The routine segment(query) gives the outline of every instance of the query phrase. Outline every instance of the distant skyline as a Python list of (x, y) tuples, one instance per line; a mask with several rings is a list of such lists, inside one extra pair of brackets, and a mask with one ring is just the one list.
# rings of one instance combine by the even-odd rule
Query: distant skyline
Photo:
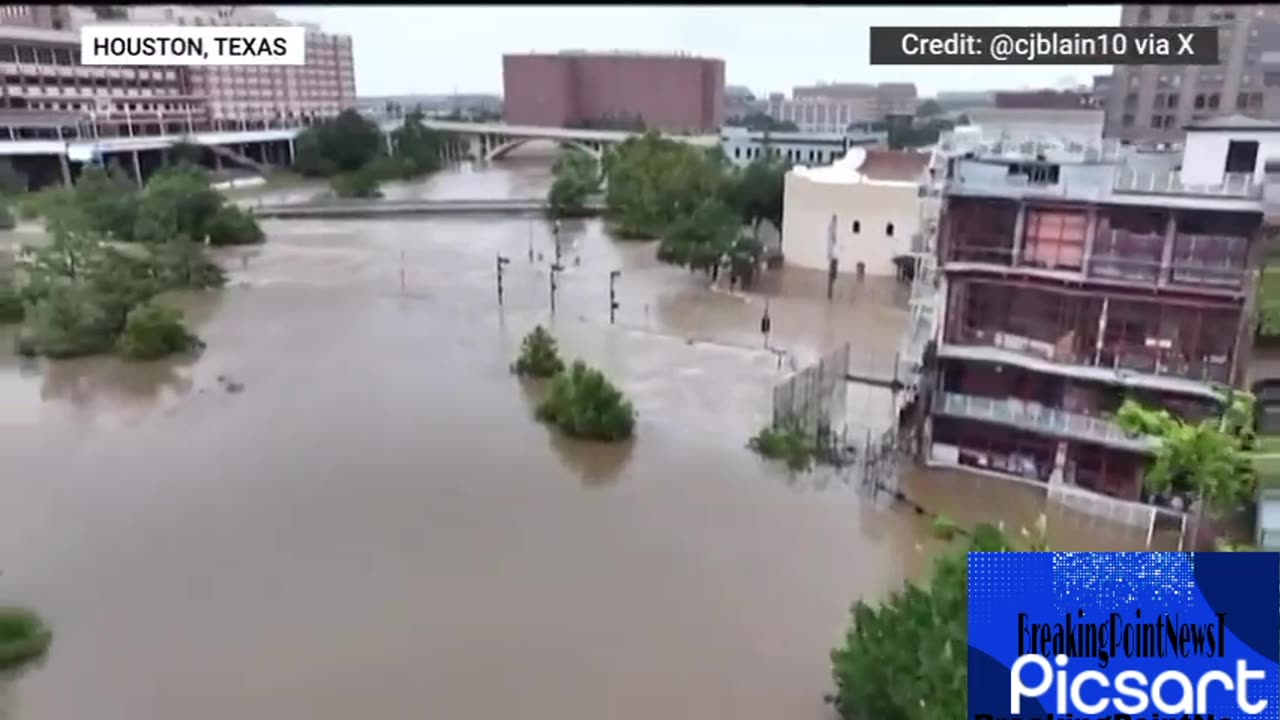
[(325, 30), (352, 35), (357, 91), (359, 96), (502, 92), (501, 56), (506, 53), (571, 49), (673, 51), (718, 57), (726, 61), (726, 84), (746, 86), (759, 96), (817, 82), (914, 82), (923, 96), (949, 90), (978, 90), (1057, 86), (1067, 76), (1087, 85), (1093, 75), (1110, 73), (1110, 66), (869, 66), (868, 61), (868, 26), (984, 25), (1115, 26), (1120, 20), (1120, 5), (1016, 6), (844, 6), (333, 6), (277, 6), (278, 13), (289, 20), (319, 23)]

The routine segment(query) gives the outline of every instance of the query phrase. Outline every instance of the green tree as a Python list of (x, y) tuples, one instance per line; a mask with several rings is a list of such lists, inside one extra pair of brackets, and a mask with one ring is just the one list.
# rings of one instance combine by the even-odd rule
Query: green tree
[(128, 314), (126, 323), (116, 342), (117, 352), (128, 360), (151, 360), (189, 351), (199, 345), (198, 339), (187, 330), (182, 321), (182, 314), (175, 309), (149, 302), (134, 307)]
[(753, 228), (763, 221), (769, 221), (780, 233), (782, 226), (784, 188), (787, 166), (774, 158), (760, 158), (754, 160), (732, 179), (730, 185), (729, 196), (743, 223)]
[(31, 355), (41, 355), (53, 358), (66, 358), (101, 353), (110, 349), (114, 339), (108, 316), (91, 286), (82, 282), (54, 284), (28, 311), (18, 340), (20, 353)]
[(718, 198), (708, 198), (691, 213), (678, 219), (670, 225), (659, 246), (658, 255), (660, 260), (691, 268), (712, 271), (732, 250), (740, 232), (740, 223), (734, 212)]
[(1233, 392), (1222, 399), (1222, 414), (1197, 422), (1187, 422), (1165, 410), (1146, 407), (1132, 399), (1126, 400), (1117, 412), (1116, 421), (1127, 432), (1151, 436), (1159, 442), (1154, 459), (1148, 468), (1144, 480), (1145, 487), (1152, 493), (1181, 496), (1187, 502), (1201, 498), (1214, 509), (1231, 509), (1252, 498), (1256, 490), (1256, 476), (1246, 451), (1254, 442), (1253, 419), (1255, 401), (1251, 393)]
[(567, 435), (577, 438), (607, 442), (623, 440), (630, 437), (634, 431), (635, 413), (631, 404), (622, 394), (600, 371), (588, 367), (581, 361), (575, 361), (573, 365), (555, 376), (548, 395), (538, 407), (537, 415), (540, 420), (554, 424)]
[(2, 607), (0, 611), (0, 669), (10, 669), (40, 658), (46, 654), (52, 642), (52, 632), (41, 617), (32, 610), (18, 607)]
[(442, 158), (444, 139), (440, 133), (423, 125), (424, 113), (415, 110), (406, 116), (401, 127), (391, 133), (391, 137), (395, 160), (395, 167), (400, 177), (411, 178), (438, 171), (444, 166)]
[(330, 178), (330, 186), (335, 195), (342, 198), (358, 198), (365, 199), (382, 197), (379, 182), (380, 177), (379, 169), (372, 163), (353, 172), (339, 174)]
[[(225, 202), (225, 197), (211, 187), (209, 173), (198, 166), (186, 163), (162, 169), (152, 177), (141, 195), (138, 214), (140, 223), (149, 217), (164, 216), (164, 226), (173, 226), (169, 232), (202, 242), (209, 233), (209, 224)], [(149, 231), (134, 239), (145, 242), (163, 242), (174, 236)]]
[[(892, 718), (896, 720), (954, 720), (967, 712), (967, 560), (964, 551), (991, 552), (1018, 550), (996, 526), (981, 525), (967, 536), (967, 545), (947, 550), (935, 560), (931, 577), (924, 586), (910, 582), (877, 606), (860, 600), (852, 607), (852, 622), (842, 646), (830, 653), (836, 689), (834, 704), (840, 716), (849, 720)], [(1026, 549), (1045, 550), (1043, 517), (1034, 533), (1024, 533)]]
[(625, 140), (607, 159), (608, 181), (605, 198), (607, 208), (623, 236), (658, 238), (677, 219), (691, 213), (709, 198), (722, 196), (726, 175), (706, 153), (690, 145), (663, 138), (652, 132)]
[(600, 183), (599, 165), (592, 156), (578, 149), (572, 149), (560, 155), (553, 168), (554, 180), (548, 192), (548, 202), (550, 206), (550, 214), (554, 217), (560, 217), (580, 215), (588, 199), (599, 191)]
[[(56, 212), (62, 221), (71, 221), (84, 224), (85, 229), (115, 240), (132, 241), (134, 227), (140, 212), (137, 188), (123, 173), (114, 168), (109, 170), (100, 166), (90, 165), (83, 169), (69, 198), (70, 206), (66, 204), (50, 209)], [(72, 219), (72, 213), (80, 216)]]
[(234, 205), (224, 203), (209, 220), (206, 231), (210, 244), (216, 246), (258, 244), (265, 241), (265, 235), (255, 218), (248, 212)]
[(776, 120), (764, 112), (754, 112), (743, 116), (731, 118), (725, 121), (727, 126), (743, 127), (753, 131), (798, 132), (799, 128), (794, 122)]
[(556, 339), (539, 324), (523, 339), (520, 353), (512, 367), (512, 371), (520, 375), (537, 378), (551, 378), (564, 370), (564, 364), (559, 355)]
[(303, 175), (327, 177), (342, 173), (352, 173), (365, 167), (376, 157), (384, 153), (384, 141), (381, 131), (375, 123), (365, 118), (353, 109), (347, 109), (333, 119), (307, 129), (300, 134), (295, 143), (296, 152), (295, 169)]

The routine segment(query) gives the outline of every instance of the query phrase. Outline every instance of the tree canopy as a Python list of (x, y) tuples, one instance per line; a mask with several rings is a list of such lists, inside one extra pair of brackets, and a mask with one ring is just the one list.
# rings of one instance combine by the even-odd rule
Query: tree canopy
[(312, 126), (301, 133), (296, 140), (295, 168), (301, 173), (308, 176), (329, 177), (336, 174), (353, 172), (367, 165), (384, 151), (384, 142), (378, 126), (353, 109), (347, 109), (331, 120)]
[(600, 165), (591, 155), (576, 148), (571, 149), (560, 155), (553, 168), (553, 182), (548, 192), (548, 202), (550, 206), (550, 212), (553, 217), (573, 216), (581, 213), (587, 200), (599, 191), (601, 182)]
[(852, 622), (842, 645), (831, 653), (835, 686), (834, 706), (841, 717), (850, 720), (893, 718), (897, 720), (954, 720), (967, 713), (967, 560), (965, 551), (996, 552), (1022, 549), (1045, 550), (1043, 517), (1035, 531), (1025, 533), (1024, 547), (1015, 547), (996, 526), (982, 525), (966, 536), (966, 544), (948, 549), (936, 559), (927, 584), (908, 583), (877, 606), (860, 600), (852, 607)]
[(423, 113), (417, 109), (404, 117), (403, 124), (386, 137), (376, 123), (349, 109), (333, 119), (307, 129), (298, 137), (295, 169), (303, 175), (329, 178), (334, 193), (339, 196), (363, 198), (380, 197), (379, 182), (392, 179), (408, 179), (437, 171), (443, 166), (442, 153), (445, 140), (441, 134), (425, 126)]
[(1146, 407), (1134, 400), (1126, 400), (1117, 413), (1116, 422), (1127, 432), (1151, 436), (1159, 442), (1154, 458), (1145, 475), (1144, 484), (1147, 490), (1158, 495), (1180, 497), (1187, 506), (1200, 497), (1210, 506), (1219, 509), (1231, 509), (1253, 497), (1256, 490), (1256, 478), (1251, 461), (1246, 452), (1254, 442), (1253, 424), (1255, 399), (1251, 394), (1236, 391), (1222, 398), (1222, 414), (1196, 422), (1187, 422), (1165, 410)]

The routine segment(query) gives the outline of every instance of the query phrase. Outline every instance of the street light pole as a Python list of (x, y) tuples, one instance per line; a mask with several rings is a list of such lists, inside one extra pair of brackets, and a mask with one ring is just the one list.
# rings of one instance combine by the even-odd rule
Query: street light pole
[(616, 281), (620, 275), (620, 270), (614, 270), (610, 272), (609, 279), (610, 309), (610, 325), (615, 324), (616, 316), (616, 312), (620, 306), (616, 299), (615, 286)]
[(563, 271), (564, 267), (557, 262), (550, 266), (549, 282), (550, 288), (550, 309), (553, 317), (556, 311), (556, 294), (557, 288), (556, 277), (557, 273)]
[(503, 306), (504, 293), (503, 282), (503, 267), (510, 262), (509, 258), (503, 256), (499, 253), (496, 257), (497, 287), (498, 303), (500, 307)]
[(561, 253), (562, 251), (560, 239), (560, 231), (561, 225), (559, 219), (555, 219), (553, 227), (553, 232), (555, 251), (555, 264), (558, 265), (561, 263)]

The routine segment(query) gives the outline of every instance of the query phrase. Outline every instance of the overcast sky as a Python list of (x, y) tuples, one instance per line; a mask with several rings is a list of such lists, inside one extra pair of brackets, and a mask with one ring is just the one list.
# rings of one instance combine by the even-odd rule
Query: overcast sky
[(1064, 26), (1117, 25), (1121, 6), (944, 7), (718, 6), (503, 7), (479, 6), (291, 6), (278, 9), (282, 17), (319, 23), (324, 30), (352, 35), (358, 96), (422, 93), (479, 92), (502, 93), (501, 60), (502, 53), (569, 49), (679, 51), (724, 58), (728, 84), (744, 85), (761, 94), (819, 81), (914, 81), (923, 95), (943, 91), (1054, 86), (1069, 75), (1083, 82), (1111, 68), (1095, 66), (974, 66), (968, 67), (868, 66), (868, 27), (880, 25), (1053, 25)]

